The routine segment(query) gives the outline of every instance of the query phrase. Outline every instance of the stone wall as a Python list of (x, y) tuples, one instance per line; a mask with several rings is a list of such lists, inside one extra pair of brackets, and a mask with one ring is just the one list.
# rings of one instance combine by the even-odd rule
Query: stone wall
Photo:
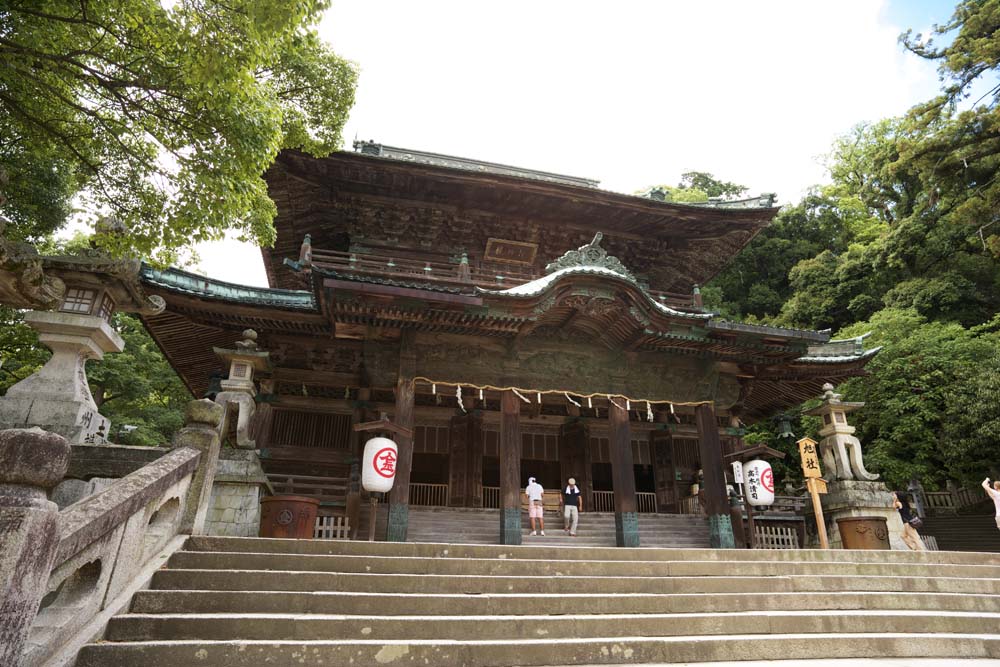
[(267, 481), (255, 451), (230, 448), (221, 450), (205, 524), (205, 534), (225, 536), (258, 536), (260, 521), (260, 499), (267, 488)]

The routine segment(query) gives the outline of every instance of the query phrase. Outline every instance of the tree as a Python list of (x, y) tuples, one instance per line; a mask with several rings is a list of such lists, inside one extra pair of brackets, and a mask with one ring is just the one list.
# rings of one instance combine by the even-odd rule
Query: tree
[(735, 198), (743, 195), (748, 191), (747, 187), (730, 182), (718, 181), (711, 173), (692, 171), (681, 174), (681, 181), (677, 187), (683, 190), (695, 190), (703, 192), (710, 198), (719, 197), (727, 199)]
[(5, 234), (18, 239), (36, 240), (63, 224), (74, 195), (81, 194), (91, 215), (109, 214), (125, 227), (126, 234), (103, 234), (97, 242), (116, 253), (127, 251), (170, 261), (176, 250), (192, 242), (218, 238), (229, 228), (262, 245), (272, 243), (274, 208), (261, 177), (280, 148), (297, 148), (321, 155), (339, 147), (341, 131), (354, 97), (356, 67), (333, 54), (319, 39), (314, 27), (328, 0), (274, 3), (255, 0), (207, 1), (113, 0), (64, 3), (53, 0), (10, 0), (0, 13), (0, 212), (11, 220)]

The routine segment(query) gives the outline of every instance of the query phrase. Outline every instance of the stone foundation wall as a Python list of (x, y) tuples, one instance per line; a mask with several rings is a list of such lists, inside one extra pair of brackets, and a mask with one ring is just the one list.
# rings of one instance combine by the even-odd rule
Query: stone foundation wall
[(224, 448), (220, 454), (204, 529), (207, 535), (252, 537), (258, 535), (260, 522), (260, 500), (268, 484), (255, 451), (230, 448)]
[(232, 483), (222, 483), (216, 482), (213, 487), (211, 499), (205, 525), (206, 535), (253, 537), (258, 535), (260, 516), (260, 486), (256, 484)]

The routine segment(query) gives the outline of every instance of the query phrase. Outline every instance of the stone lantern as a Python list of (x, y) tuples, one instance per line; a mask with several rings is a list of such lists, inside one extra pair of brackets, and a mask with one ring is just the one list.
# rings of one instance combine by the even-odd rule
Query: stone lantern
[(230, 365), (228, 378), (220, 382), (222, 390), (215, 397), (215, 402), (224, 406), (229, 403), (236, 403), (239, 407), (236, 429), (236, 446), (241, 449), (256, 449), (256, 442), (249, 437), (250, 424), (256, 409), (256, 387), (254, 381), (254, 372), (269, 372), (271, 368), (269, 352), (257, 350), (257, 333), (250, 328), (243, 332), (243, 339), (235, 344), (235, 349), (213, 348), (214, 352)]
[(820, 451), (825, 469), (828, 474), (839, 480), (856, 480), (871, 481), (878, 479), (879, 475), (868, 472), (864, 466), (860, 441), (854, 435), (856, 429), (847, 422), (847, 414), (864, 406), (864, 402), (842, 402), (840, 394), (835, 393), (833, 385), (828, 383), (823, 386), (824, 395), (822, 405), (808, 411), (804, 414), (820, 417), (823, 422), (818, 434), (822, 437), (820, 444)]
[(65, 437), (72, 443), (100, 444), (106, 440), (110, 426), (109, 420), (99, 414), (87, 381), (85, 366), (88, 359), (102, 359), (105, 353), (122, 351), (125, 344), (109, 323), (117, 305), (113, 293), (96, 276), (78, 273), (74, 282), (64, 278), (65, 290), (55, 311), (28, 311), (23, 320), (39, 333), (39, 341), (52, 350), (52, 356), (42, 369), (10, 388), (0, 404), (0, 427), (15, 428), (37, 426)]

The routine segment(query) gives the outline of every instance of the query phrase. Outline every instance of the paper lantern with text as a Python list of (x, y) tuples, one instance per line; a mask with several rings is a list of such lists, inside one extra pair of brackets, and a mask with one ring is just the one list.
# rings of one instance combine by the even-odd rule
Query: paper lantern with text
[(774, 501), (774, 480), (772, 467), (767, 461), (756, 459), (744, 465), (743, 469), (744, 477), (745, 497), (751, 506), (771, 506)]
[(375, 437), (368, 440), (365, 445), (362, 466), (362, 487), (369, 492), (387, 492), (391, 490), (395, 477), (398, 456), (396, 443), (385, 437)]

